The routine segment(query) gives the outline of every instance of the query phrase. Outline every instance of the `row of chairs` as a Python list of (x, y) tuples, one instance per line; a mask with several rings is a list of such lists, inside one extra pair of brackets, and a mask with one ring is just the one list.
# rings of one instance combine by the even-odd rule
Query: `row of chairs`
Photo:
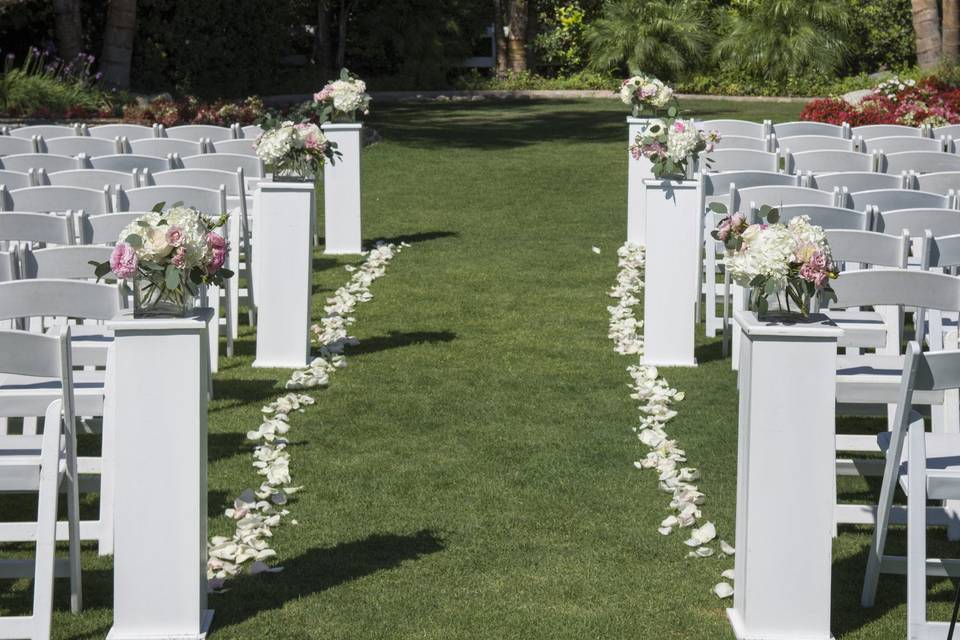
[(228, 139), (215, 142), (207, 138), (196, 140), (151, 137), (131, 140), (126, 137), (103, 138), (99, 137), (73, 136), (46, 139), (41, 136), (26, 139), (10, 136), (0, 136), (0, 156), (34, 153), (53, 153), (61, 155), (74, 156), (82, 153), (88, 155), (105, 155), (129, 153), (145, 155), (165, 156), (170, 153), (177, 153), (183, 156), (195, 155), (205, 153), (227, 153), (254, 154), (254, 142), (248, 139)]
[[(242, 168), (246, 177), (258, 179), (266, 175), (265, 165), (258, 156), (250, 154), (235, 154), (227, 153), (203, 154), (181, 157), (177, 152), (158, 156), (134, 154), (116, 154), (89, 157), (85, 154), (79, 154), (75, 157), (53, 154), (35, 154), (31, 153), (5, 156), (0, 157), (0, 171), (10, 171), (29, 175), (33, 172), (43, 170), (49, 173), (68, 171), (78, 169), (95, 169), (128, 172), (147, 170), (157, 172), (180, 168), (214, 169), (230, 171)], [(31, 186), (39, 186), (35, 179)], [(15, 180), (20, 178), (16, 176), (11, 177)]]
[(868, 153), (836, 149), (820, 149), (797, 152), (774, 150), (719, 148), (705, 155), (702, 168), (708, 172), (716, 172), (736, 170), (781, 171), (788, 173), (805, 173), (846, 172), (855, 171), (894, 174), (907, 172), (926, 173), (949, 171), (960, 171), (960, 154), (948, 153), (941, 150), (922, 150), (922, 144), (911, 149), (913, 143), (936, 142), (928, 139), (918, 138), (899, 138), (896, 140), (911, 143), (903, 146), (903, 150), (892, 152), (878, 150)]
[(181, 125), (169, 127), (159, 124), (149, 126), (121, 123), (89, 126), (85, 124), (78, 123), (70, 125), (33, 125), (12, 128), (8, 126), (0, 127), (0, 135), (7, 135), (31, 140), (34, 136), (41, 136), (45, 138), (54, 138), (70, 136), (87, 136), (107, 138), (124, 137), (131, 139), (138, 139), (151, 137), (180, 139), (198, 141), (205, 139), (216, 141), (241, 138), (256, 139), (265, 131), (258, 125), (250, 125), (242, 126), (236, 123), (226, 127), (214, 125)]
[(808, 121), (796, 121), (774, 124), (770, 119), (759, 123), (750, 121), (731, 119), (715, 119), (697, 122), (698, 127), (704, 130), (717, 131), (724, 137), (733, 136), (748, 138), (764, 139), (768, 136), (775, 135), (780, 138), (799, 136), (820, 136), (847, 139), (861, 138), (865, 140), (891, 136), (913, 136), (939, 139), (942, 136), (951, 136), (960, 140), (960, 124), (933, 127), (926, 125), (916, 127), (892, 124), (864, 125), (852, 127), (847, 123), (836, 125), (828, 123)]

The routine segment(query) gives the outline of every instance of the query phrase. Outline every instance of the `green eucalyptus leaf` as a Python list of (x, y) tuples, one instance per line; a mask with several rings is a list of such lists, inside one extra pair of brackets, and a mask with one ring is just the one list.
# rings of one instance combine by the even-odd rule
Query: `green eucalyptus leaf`
[(157, 213), (161, 213), (164, 208), (166, 203), (163, 201), (157, 203), (152, 207), (151, 211)]
[(180, 272), (172, 263), (166, 267), (164, 279), (165, 286), (169, 290), (177, 289), (181, 282), (181, 277)]
[(728, 211), (727, 207), (721, 202), (711, 202), (708, 206), (708, 210), (721, 214), (726, 214)]
[(134, 248), (140, 248), (143, 244), (141, 236), (134, 234), (130, 234), (125, 238), (125, 242)]

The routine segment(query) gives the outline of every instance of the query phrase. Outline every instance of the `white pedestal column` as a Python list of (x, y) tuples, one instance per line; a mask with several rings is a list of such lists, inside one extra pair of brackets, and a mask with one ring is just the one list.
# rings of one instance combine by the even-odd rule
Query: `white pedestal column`
[(256, 356), (253, 367), (290, 368), (304, 367), (309, 361), (309, 333), (312, 278), (311, 221), (315, 215), (315, 195), (313, 183), (275, 182), (262, 182), (255, 196), (254, 234), (256, 245), (256, 259), (253, 264), (258, 312)]
[(630, 153), (629, 147), (635, 143), (636, 136), (644, 130), (650, 118), (641, 118), (629, 116), (625, 119), (628, 125), (628, 183), (627, 206), (627, 241), (634, 244), (642, 245), (646, 244), (646, 237), (644, 211), (643, 183), (644, 179), (653, 179), (652, 164), (644, 157), (635, 160)]
[(694, 354), (695, 332), (695, 309), (699, 294), (702, 217), (698, 214), (699, 194), (699, 180), (659, 180), (643, 180), (643, 196), (646, 219), (646, 256), (644, 298), (644, 353), (642, 362), (647, 364), (673, 366), (697, 366)]
[(815, 314), (806, 322), (787, 324), (758, 320), (754, 312), (739, 311), (734, 317), (742, 332), (737, 473), (735, 587), (734, 606), (726, 611), (738, 640), (829, 640), (830, 632), (833, 507), (835, 500), (835, 374), (837, 341), (843, 332), (824, 316)]
[(192, 317), (171, 319), (134, 319), (128, 310), (107, 324), (115, 335), (115, 377), (116, 460), (114, 582), (113, 626), (107, 637), (111, 640), (205, 639), (214, 612), (206, 608), (207, 476), (207, 325), (213, 311), (199, 308)]
[(362, 249), (361, 204), (361, 183), (362, 123), (328, 123), (321, 126), (322, 130), (329, 140), (337, 143), (337, 149), (342, 155), (335, 164), (327, 163), (324, 168), (325, 254), (360, 254)]

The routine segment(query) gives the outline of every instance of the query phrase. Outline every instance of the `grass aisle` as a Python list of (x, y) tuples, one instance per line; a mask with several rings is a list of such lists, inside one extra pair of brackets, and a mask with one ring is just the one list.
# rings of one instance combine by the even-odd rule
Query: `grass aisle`
[[(630, 429), (637, 417), (625, 369), (634, 359), (614, 354), (607, 334), (607, 292), (616, 275), (616, 250), (625, 236), (625, 130), (623, 109), (613, 101), (574, 101), (544, 104), (380, 106), (370, 123), (385, 139), (364, 153), (366, 236), (412, 242), (373, 287), (375, 299), (359, 308), (353, 332), (362, 344), (347, 351), (348, 363), (306, 415), (291, 415), (293, 481), (307, 486), (290, 507), (299, 524), (279, 527), (274, 541), (284, 573), (239, 578), (210, 600), (217, 613), (213, 638), (434, 639), (730, 638), (722, 602), (709, 592), (731, 561), (687, 560), (683, 533), (661, 538), (655, 527), (670, 512), (652, 474), (632, 468), (644, 451)], [(701, 342), (698, 370), (664, 370), (669, 383), (687, 393), (669, 430), (703, 473), (704, 515), (733, 541), (736, 427), (736, 383), (715, 342)], [(220, 511), (242, 488), (256, 485), (244, 433), (258, 424), (260, 406), (280, 393), (276, 383), (286, 372), (250, 369), (253, 343), (248, 330), (235, 358), (223, 366), (211, 415), (211, 534), (230, 530)], [(863, 615), (856, 609), (865, 538), (846, 533), (837, 545), (834, 628), (839, 638), (894, 638), (903, 635), (902, 581), (887, 579), (878, 609)], [(110, 564), (90, 557), (89, 611), (76, 620), (61, 610), (55, 619), (59, 638), (101, 638), (110, 624)], [(795, 119), (799, 106), (705, 101), (684, 104), (705, 117)], [(349, 277), (339, 261), (317, 255), (315, 308)]]

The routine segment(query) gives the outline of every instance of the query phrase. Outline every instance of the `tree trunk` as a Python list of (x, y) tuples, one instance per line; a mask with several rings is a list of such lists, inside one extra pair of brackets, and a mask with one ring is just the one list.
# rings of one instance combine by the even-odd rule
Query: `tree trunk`
[(350, 14), (355, 8), (359, 0), (340, 0), (340, 10), (338, 18), (338, 40), (335, 64), (337, 74), (341, 68), (345, 68), (346, 41), (347, 37), (347, 26)]
[(504, 77), (508, 70), (508, 64), (507, 43), (504, 30), (503, 0), (493, 0), (494, 8), (494, 28), (493, 26), (496, 55), (496, 63), (495, 70), (498, 77)]
[(58, 52), (61, 58), (65, 60), (73, 60), (82, 50), (82, 24), (79, 0), (54, 0), (55, 20), (55, 29)]
[(137, 21), (136, 16), (137, 0), (110, 0), (104, 34), (103, 54), (101, 60), (101, 71), (103, 75), (103, 82), (108, 86), (125, 89), (130, 87), (131, 60)]
[(511, 71), (518, 72), (527, 71), (527, 61), (526, 40), (528, 20), (528, 0), (507, 0), (508, 4), (507, 17), (507, 38), (509, 67)]
[(926, 70), (936, 67), (940, 60), (941, 48), (941, 38), (939, 29), (940, 25), (937, 0), (912, 0), (912, 17), (916, 40), (917, 59), (919, 67)]
[(960, 56), (960, 1), (956, 0), (942, 0), (942, 9), (943, 13), (942, 26), (942, 56), (944, 61), (955, 64)]
[(322, 79), (332, 78), (331, 63), (333, 62), (332, 41), (330, 30), (331, 23), (330, 18), (330, 0), (317, 0), (317, 24), (314, 43), (313, 60), (318, 66)]

